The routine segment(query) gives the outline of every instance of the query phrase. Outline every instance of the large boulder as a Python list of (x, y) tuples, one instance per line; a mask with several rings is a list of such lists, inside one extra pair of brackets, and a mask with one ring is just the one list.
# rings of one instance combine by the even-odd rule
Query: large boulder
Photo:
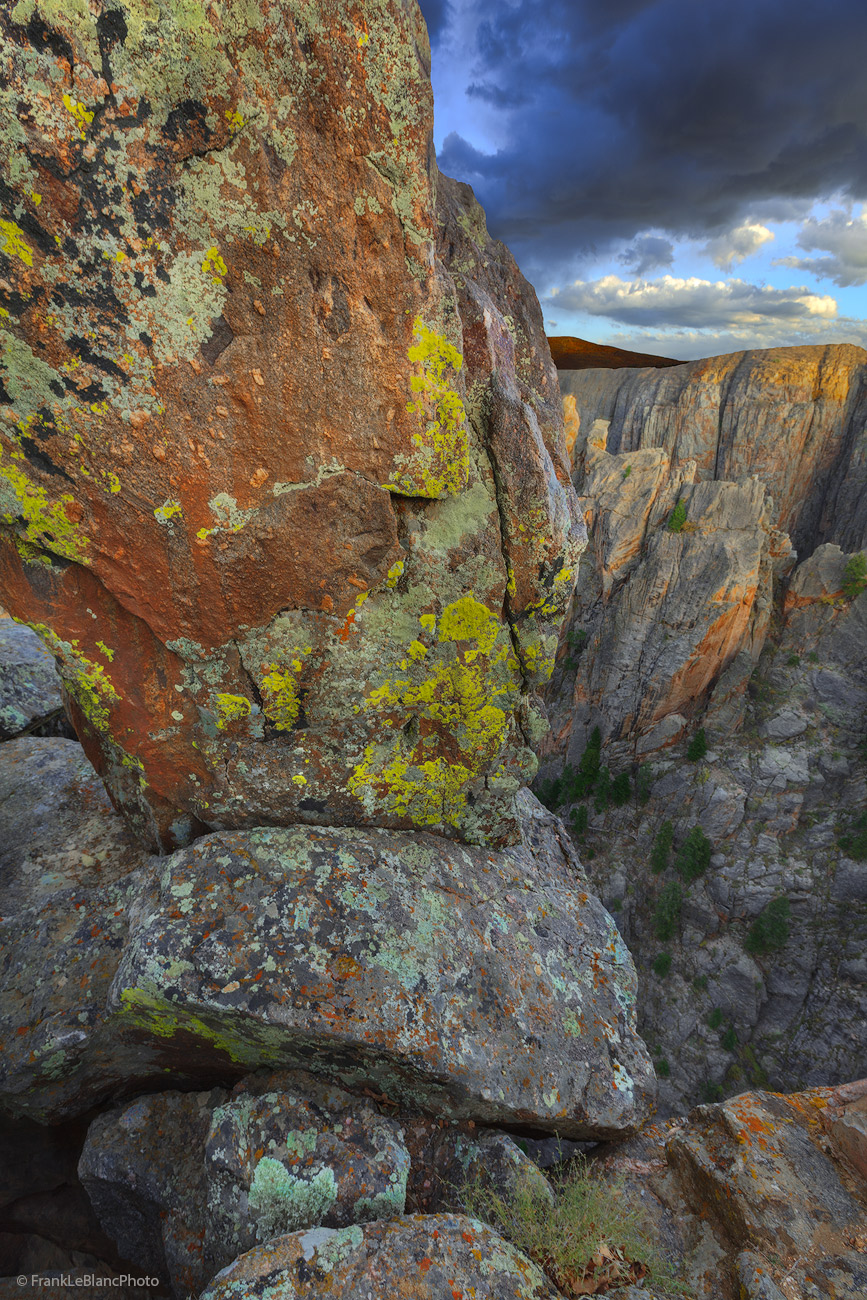
[(166, 1092), (140, 1098), (127, 1107), (98, 1116), (90, 1128), (78, 1172), (104, 1228), (125, 1256), (143, 1271), (166, 1279), (179, 1300), (198, 1292), (239, 1254), (286, 1232), (321, 1226), (336, 1228), (404, 1214), (410, 1160), (399, 1122), (379, 1115), (375, 1106), (300, 1073), (254, 1076), (228, 1093), (220, 1088), (207, 1093)]
[(214, 1280), (201, 1300), (264, 1300), (268, 1297), (291, 1295), (303, 1300), (338, 1295), (344, 1300), (367, 1300), (371, 1296), (410, 1296), (417, 1300), (439, 1300), (443, 1296), (474, 1296), (478, 1300), (560, 1300), (560, 1295), (539, 1267), (491, 1229), (477, 1220), (458, 1215), (417, 1215), (339, 1230), (320, 1229), (283, 1236), (240, 1257)]
[[(528, 694), (548, 676), (584, 530), (574, 506), (553, 369), (536, 298), (511, 261), (489, 268), (490, 240), (469, 192), (442, 180), (443, 212), (437, 217), (428, 38), (415, 0), (384, 0), (352, 7), (339, 0), (220, 0), (200, 12), (179, 0), (113, 0), (100, 10), (27, 0), (0, 13), (8, 117), (15, 124), (0, 161), (11, 213), (0, 229), (6, 416), (0, 434), (0, 582), (10, 611), (33, 624), (58, 662), (74, 724), (119, 807), (149, 846), (172, 849), (209, 829), (295, 823), (423, 828), (475, 843), (515, 842), (514, 793), (535, 768), (531, 745), (539, 724)], [(461, 244), (438, 236), (439, 227), (461, 229)]]
[[(607, 913), (588, 891), (564, 827), (527, 792), (519, 799), (525, 838), (520, 846), (498, 851), (459, 845), (430, 835), (342, 828), (272, 828), (211, 834), (168, 858), (147, 860), (138, 848), (101, 860), (93, 850), (100, 821), (67, 826), (65, 844), (46, 852), (58, 828), (33, 826), (29, 856), (19, 855), (0, 899), (6, 984), (17, 992), (2, 1005), (2, 1107), (46, 1120), (83, 1112), (110, 1095), (180, 1082), (186, 1087), (233, 1079), (260, 1068), (307, 1068), (355, 1091), (367, 1087), (390, 1101), (456, 1118), (529, 1126), (573, 1138), (631, 1131), (644, 1115), (654, 1090), (652, 1066), (635, 1029), (635, 977), (631, 959)], [(0, 763), (19, 746), (74, 746), (73, 742), (30, 740), (0, 746)]]

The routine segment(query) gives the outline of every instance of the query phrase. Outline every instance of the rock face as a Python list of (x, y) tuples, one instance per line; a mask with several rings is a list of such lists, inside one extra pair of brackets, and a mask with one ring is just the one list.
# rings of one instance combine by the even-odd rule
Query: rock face
[(437, 1300), (444, 1295), (469, 1295), (481, 1300), (559, 1300), (559, 1295), (539, 1268), (490, 1228), (476, 1220), (456, 1215), (425, 1215), (339, 1230), (322, 1229), (285, 1236), (245, 1254), (219, 1276), (203, 1295), (202, 1300), (258, 1300), (287, 1293), (309, 1300), (337, 1294), (347, 1300), (367, 1300), (370, 1295), (412, 1296), (418, 1300)]
[[(355, 1090), (366, 1088), (416, 1109), (489, 1123), (509, 1122), (575, 1137), (610, 1135), (635, 1128), (654, 1093), (652, 1066), (634, 1030), (634, 968), (612, 921), (586, 889), (564, 827), (527, 794), (521, 796), (524, 843), (496, 853), (432, 837), (374, 830), (278, 828), (212, 834), (167, 859), (149, 861), (136, 849), (103, 864), (97, 858), (99, 820), (68, 825), (63, 846), (56, 827), (33, 828), (29, 853), (9, 876), (2, 904), (3, 959), (18, 994), (2, 1003), (2, 1104), (5, 1110), (49, 1120), (85, 1111), (111, 1094), (179, 1081), (185, 1085), (237, 1078), (259, 1068), (309, 1068)], [(72, 742), (30, 740), (0, 746), (0, 765), (20, 747), (68, 746), (69, 785), (84, 779)]]
[(435, 175), (427, 37), (415, 0), (386, 0), (351, 10), (337, 0), (211, 4), (204, 15), (175, 0), (144, 7), (126, 0), (100, 13), (47, 0), (26, 0), (0, 14), (11, 130), (0, 164), (12, 207), (0, 230), (6, 413), (0, 445), (0, 589), (11, 612), (33, 624), (58, 662), (74, 724), (119, 808), (149, 847), (170, 849), (209, 829), (297, 823), (422, 828), (475, 843), (515, 842), (514, 792), (534, 770), (532, 690), (547, 678), (583, 535), (569, 480), (555, 379), (534, 294), (489, 237), (469, 191)]
[(315, 1227), (337, 1228), (403, 1214), (410, 1160), (399, 1124), (380, 1115), (372, 1105), (303, 1075), (254, 1076), (229, 1094), (220, 1088), (205, 1094), (168, 1092), (138, 1099), (127, 1108), (102, 1115), (91, 1126), (78, 1171), (103, 1227), (127, 1258), (145, 1272), (167, 1279), (178, 1298), (199, 1293), (215, 1274), (247, 1250), (286, 1232)]
[(833, 542), (850, 552), (867, 546), (867, 471), (865, 455), (867, 352), (846, 344), (734, 353), (664, 369), (600, 370), (559, 374), (564, 397), (573, 396), (582, 431), (588, 434), (596, 420), (609, 421), (608, 450), (615, 454), (662, 447), (679, 467), (694, 459), (698, 478), (735, 482), (754, 475), (767, 487), (775, 502), (774, 524), (789, 534), (799, 554), (805, 555), (823, 542)]
[(0, 615), (0, 740), (7, 740), (21, 734), (31, 734), (35, 731), (45, 734), (62, 725), (61, 685), (53, 660), (32, 630)]
[[(669, 1114), (750, 1084), (785, 1090), (841, 1081), (867, 1073), (867, 865), (859, 818), (867, 799), (862, 743), (867, 721), (867, 596), (847, 589), (846, 571), (867, 529), (867, 501), (862, 494), (864, 354), (853, 348), (828, 348), (749, 354), (660, 371), (561, 373), (578, 491), (592, 535), (546, 703), (554, 726), (543, 767), (549, 777), (581, 762), (597, 725), (602, 737), (599, 765), (628, 783), (616, 800), (603, 781), (567, 798), (590, 879), (614, 914), (640, 968), (640, 1027), (658, 1062), (661, 1110)], [(706, 836), (705, 859), (688, 861), (688, 837)], [(668, 821), (674, 843), (653, 862), (654, 844)], [(699, 727), (708, 743), (689, 749)]]
[(833, 1134), (839, 1115), (853, 1113), (863, 1102), (867, 1080), (836, 1089), (822, 1088), (788, 1096), (763, 1092), (741, 1094), (721, 1104), (700, 1106), (687, 1117), (644, 1132), (640, 1137), (602, 1158), (608, 1176), (626, 1182), (620, 1194), (640, 1198), (671, 1259), (679, 1262), (698, 1300), (788, 1300), (792, 1297), (835, 1300), (859, 1300), (867, 1287), (867, 1182), (859, 1178)]

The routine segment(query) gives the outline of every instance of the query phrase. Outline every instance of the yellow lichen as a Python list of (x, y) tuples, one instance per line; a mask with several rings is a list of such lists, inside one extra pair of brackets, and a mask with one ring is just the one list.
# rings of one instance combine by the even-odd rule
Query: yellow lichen
[(97, 730), (104, 733), (109, 731), (111, 705), (120, 701), (121, 697), (102, 665), (87, 658), (78, 648), (79, 641), (65, 642), (49, 627), (43, 624), (29, 623), (30, 627), (40, 636), (47, 648), (57, 661), (60, 673), (69, 695), (76, 701), (87, 720)]
[(296, 676), (303, 671), (303, 661), (296, 655), (288, 665), (272, 664), (262, 678), (260, 688), (263, 699), (263, 710), (266, 716), (274, 725), (277, 730), (291, 730), (298, 718), (300, 705)]
[(154, 509), (153, 513), (158, 522), (162, 523), (166, 523), (177, 517), (183, 517), (183, 510), (180, 501), (173, 499), (167, 499), (161, 506)]
[(89, 563), (85, 555), (88, 540), (81, 536), (66, 512), (66, 507), (74, 504), (72, 495), (63, 495), (58, 502), (50, 502), (43, 488), (31, 482), (16, 465), (2, 461), (2, 449), (0, 451), (0, 522), (12, 525), (21, 522), (25, 525), (27, 542), (64, 557), (85, 564)]
[(250, 715), (252, 707), (251, 703), (247, 698), (226, 693), (220, 693), (216, 696), (219, 717), (217, 723), (218, 730), (226, 730), (231, 723), (244, 719)]
[(62, 98), (63, 105), (75, 120), (78, 126), (80, 139), (85, 139), (87, 126), (93, 121), (95, 115), (94, 111), (86, 109), (85, 105), (75, 100), (69, 94), (64, 94)]
[(448, 372), (459, 373), (463, 363), (461, 354), (442, 336), (429, 329), (418, 316), (414, 322), (414, 343), (407, 352), (408, 360), (422, 369), (409, 380), (415, 398), (407, 403), (406, 410), (421, 417), (425, 428), (413, 434), (414, 453), (398, 457), (402, 468), (385, 487), (397, 492), (434, 498), (456, 494), (466, 489), (469, 472), (469, 460), (465, 410), (459, 393), (448, 383)]
[(0, 238), (2, 242), (0, 246), (0, 251), (10, 257), (17, 257), (29, 267), (33, 267), (33, 255), (32, 250), (25, 240), (23, 231), (14, 222), (3, 219), (0, 222)]

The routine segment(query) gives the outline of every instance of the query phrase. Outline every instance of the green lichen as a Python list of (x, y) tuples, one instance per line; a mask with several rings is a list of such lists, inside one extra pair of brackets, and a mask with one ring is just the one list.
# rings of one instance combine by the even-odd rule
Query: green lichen
[(10, 257), (19, 258), (28, 268), (33, 266), (33, 252), (24, 237), (24, 232), (13, 222), (0, 218), (0, 251)]
[(257, 1215), (256, 1229), (258, 1240), (265, 1241), (276, 1236), (321, 1224), (337, 1201), (337, 1183), (332, 1169), (326, 1166), (311, 1175), (297, 1176), (272, 1157), (263, 1156), (256, 1165), (248, 1196), (249, 1209)]
[(398, 493), (436, 498), (461, 493), (468, 485), (469, 459), (465, 409), (461, 397), (449, 381), (449, 372), (458, 373), (463, 365), (462, 355), (442, 336), (429, 329), (419, 316), (414, 322), (414, 344), (408, 349), (407, 358), (421, 370), (411, 377), (410, 385), (415, 398), (407, 403), (407, 411), (420, 417), (424, 428), (413, 434), (414, 453), (396, 457), (396, 463), (401, 467), (385, 487)]

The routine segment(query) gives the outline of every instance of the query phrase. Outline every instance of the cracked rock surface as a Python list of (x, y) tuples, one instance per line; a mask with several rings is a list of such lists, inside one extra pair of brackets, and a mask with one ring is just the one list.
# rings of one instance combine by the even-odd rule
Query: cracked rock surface
[(427, 34), (415, 0), (380, 0), (355, 9), (338, 0), (218, 0), (201, 13), (179, 0), (98, 8), (26, 0), (0, 13), (12, 136), (0, 164), (17, 215), (2, 228), (5, 385), (11, 414), (0, 434), (0, 583), (8, 609), (34, 626), (57, 661), (74, 725), (117, 805), (145, 844), (168, 851), (209, 830), (303, 823), (421, 828), (471, 843), (516, 843), (515, 793), (533, 773), (540, 720), (531, 692), (547, 679), (584, 534), (570, 480), (556, 380), (535, 296), (507, 254), (490, 240), (470, 191), (436, 174)]

